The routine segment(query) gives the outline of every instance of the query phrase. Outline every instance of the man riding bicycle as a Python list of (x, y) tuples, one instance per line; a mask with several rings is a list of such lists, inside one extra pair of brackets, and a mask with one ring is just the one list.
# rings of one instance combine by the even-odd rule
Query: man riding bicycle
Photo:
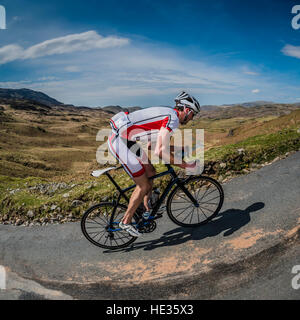
[[(126, 211), (123, 218), (118, 226), (134, 237), (138, 237), (142, 234), (131, 224), (132, 218), (139, 205), (143, 202), (146, 210), (145, 216), (150, 215), (149, 200), (151, 196), (153, 181), (148, 178), (156, 174), (155, 168), (149, 160), (147, 155), (139, 146), (136, 142), (146, 139), (156, 140), (155, 153), (158, 157), (168, 163), (178, 166), (183, 169), (190, 168), (195, 168), (196, 162), (187, 163), (183, 160), (179, 165), (175, 158), (169, 147), (172, 132), (179, 127), (179, 124), (185, 124), (192, 120), (195, 115), (200, 112), (200, 104), (194, 97), (183, 91), (175, 99), (176, 105), (173, 109), (168, 107), (153, 107), (140, 110), (131, 113), (125, 112), (121, 112), (112, 117), (110, 121), (112, 132), (108, 140), (109, 149), (113, 156), (121, 163), (125, 170), (134, 181), (136, 186), (132, 194)], [(152, 147), (151, 142), (148, 142), (148, 150)]]

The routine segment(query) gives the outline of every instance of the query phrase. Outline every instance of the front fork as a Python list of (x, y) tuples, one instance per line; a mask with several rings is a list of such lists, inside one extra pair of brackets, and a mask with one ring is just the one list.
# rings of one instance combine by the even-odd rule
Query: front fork
[(189, 181), (192, 178), (188, 177), (190, 178), (184, 179), (182, 182), (181, 179), (178, 183), (178, 184), (180, 188), (191, 201), (194, 205), (194, 206), (198, 208), (199, 207), (199, 203), (198, 202), (193, 196), (187, 189), (184, 185), (185, 185), (185, 183)]

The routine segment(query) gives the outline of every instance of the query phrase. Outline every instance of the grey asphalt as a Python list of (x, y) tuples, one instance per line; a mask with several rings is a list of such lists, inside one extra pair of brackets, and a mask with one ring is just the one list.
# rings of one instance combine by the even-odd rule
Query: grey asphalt
[(138, 239), (131, 247), (116, 251), (103, 250), (89, 243), (82, 235), (79, 223), (69, 223), (62, 225), (54, 225), (27, 227), (0, 225), (0, 264), (19, 277), (33, 281), (50, 290), (56, 290), (74, 298), (91, 299), (129, 299), (190, 298), (209, 299), (224, 291), (246, 282), (258, 272), (256, 265), (264, 266), (264, 261), (284, 253), (299, 235), (300, 219), (300, 151), (285, 159), (264, 167), (256, 172), (236, 178), (223, 185), (225, 193), (225, 201), (219, 215), (207, 225), (196, 229), (187, 229), (177, 226), (168, 219), (167, 214), (159, 220), (157, 229), (152, 233), (144, 235), (142, 239)]
[[(232, 288), (213, 297), (214, 299), (227, 300), (300, 300), (300, 243), (298, 243), (281, 254), (274, 259), (268, 268), (261, 270), (255, 277), (248, 281)], [(197, 294), (193, 297), (197, 300)]]

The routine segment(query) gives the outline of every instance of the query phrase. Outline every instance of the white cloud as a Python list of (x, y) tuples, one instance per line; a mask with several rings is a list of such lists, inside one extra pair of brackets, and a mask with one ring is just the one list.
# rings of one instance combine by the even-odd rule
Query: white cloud
[(73, 73), (71, 72), (80, 72), (80, 68), (77, 66), (66, 66), (64, 69), (65, 71)]
[(23, 49), (20, 46), (12, 44), (13, 45), (8, 45), (1, 48), (0, 49), (0, 64), (5, 64), (5, 63), (13, 61), (20, 58), (21, 57), (23, 53)]
[(280, 51), (284, 54), (288, 56), (294, 57), (300, 59), (300, 46), (295, 46), (287, 44), (288, 45), (285, 45), (283, 49)]
[[(160, 44), (160, 46), (134, 42), (127, 46), (123, 45), (116, 50), (112, 47), (105, 50), (89, 50), (80, 55), (76, 54), (60, 55), (44, 57), (42, 62), (38, 61), (31, 61), (30, 65), (34, 71), (33, 76), (38, 75), (29, 82), (2, 82), (0, 86), (17, 88), (24, 87), (44, 92), (60, 101), (76, 105), (97, 106), (114, 104), (125, 105), (140, 105), (144, 106), (164, 104), (171, 104), (175, 95), (182, 89), (188, 90), (204, 104), (218, 104), (231, 103), (250, 100), (256, 93), (263, 92), (262, 98), (268, 100), (277, 100), (280, 94), (287, 91), (282, 89), (287, 87), (278, 80), (283, 78), (276, 74), (258, 74), (258, 66), (246, 65), (236, 66), (228, 65), (221, 66), (211, 59), (206, 58), (203, 62), (199, 56), (197, 60), (192, 60), (181, 55), (176, 51)], [(54, 41), (47, 41), (33, 47), (30, 51), (32, 56), (46, 53), (44, 47), (47, 47), (52, 54), (67, 51), (66, 47), (70, 45), (72, 50), (76, 51), (81, 50), (81, 45), (70, 44), (71, 40), (59, 38)], [(76, 37), (80, 44), (88, 45), (88, 41), (82, 40), (95, 37), (95, 33), (88, 35)], [(298, 88), (293, 90), (293, 96), (297, 96)], [(9, 50), (13, 53), (13, 47)], [(29, 78), (28, 74), (24, 80)], [(291, 95), (291, 89), (288, 94)]]
[(57, 54), (62, 54), (83, 51), (87, 51), (93, 49), (100, 49), (123, 46), (129, 44), (129, 39), (125, 38), (111, 37), (103, 37), (93, 30), (78, 34), (74, 34), (45, 41), (25, 49), (16, 44), (8, 45), (0, 48), (0, 64), (4, 64), (19, 59), (30, 59)]
[(39, 81), (47, 81), (52, 80), (56, 80), (59, 78), (52, 76), (43, 76), (43, 77), (36, 79)]
[(255, 76), (259, 75), (259, 73), (251, 71), (244, 71), (244, 74)]

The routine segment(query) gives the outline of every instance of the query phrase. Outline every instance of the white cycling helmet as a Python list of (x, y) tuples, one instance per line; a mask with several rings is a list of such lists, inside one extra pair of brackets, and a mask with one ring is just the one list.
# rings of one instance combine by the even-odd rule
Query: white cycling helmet
[(187, 107), (193, 110), (195, 113), (196, 114), (200, 112), (200, 105), (198, 101), (192, 96), (187, 93), (188, 92), (183, 91), (175, 98), (176, 106), (178, 106)]

